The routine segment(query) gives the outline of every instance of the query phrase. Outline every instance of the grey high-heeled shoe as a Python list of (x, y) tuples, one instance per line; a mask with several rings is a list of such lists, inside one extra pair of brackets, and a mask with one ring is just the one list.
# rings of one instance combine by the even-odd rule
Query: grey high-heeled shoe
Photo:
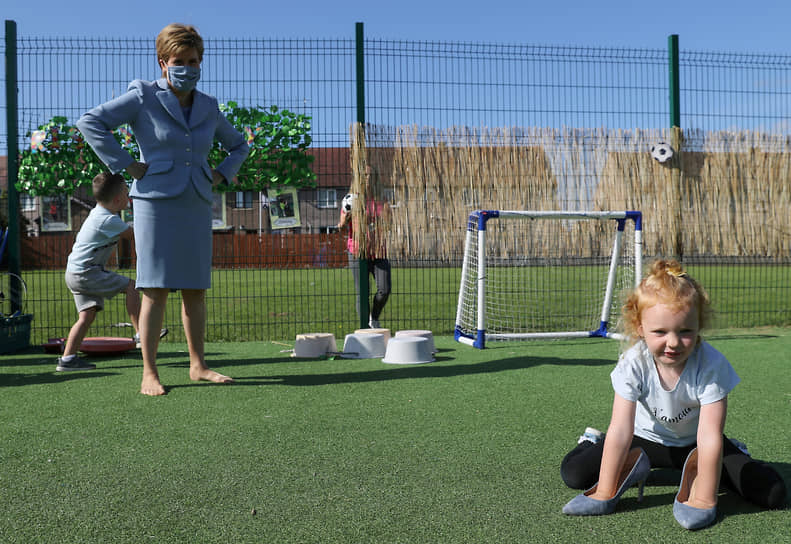
[(607, 500), (594, 499), (590, 497), (597, 489), (598, 483), (583, 493), (576, 496), (563, 507), (562, 512), (568, 515), (605, 515), (613, 512), (622, 494), (628, 489), (637, 483), (639, 484), (638, 497), (638, 502), (642, 501), (645, 482), (651, 469), (648, 457), (641, 448), (635, 448), (628, 453), (619, 479), (621, 483), (615, 496)]
[(716, 506), (708, 509), (696, 508), (683, 503), (688, 500), (693, 480), (697, 475), (697, 468), (698, 462), (697, 455), (697, 448), (694, 448), (688, 455), (683, 468), (680, 486), (674, 501), (673, 510), (674, 517), (682, 527), (690, 530), (701, 529), (711, 524), (716, 519)]

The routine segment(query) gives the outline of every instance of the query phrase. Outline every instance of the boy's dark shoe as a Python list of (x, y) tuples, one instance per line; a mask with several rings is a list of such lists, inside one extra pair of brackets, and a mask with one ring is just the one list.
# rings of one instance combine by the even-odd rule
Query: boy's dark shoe
[(59, 372), (68, 371), (73, 371), (92, 370), (96, 368), (96, 365), (87, 362), (79, 356), (75, 356), (72, 360), (67, 362), (59, 357), (57, 366), (55, 370)]

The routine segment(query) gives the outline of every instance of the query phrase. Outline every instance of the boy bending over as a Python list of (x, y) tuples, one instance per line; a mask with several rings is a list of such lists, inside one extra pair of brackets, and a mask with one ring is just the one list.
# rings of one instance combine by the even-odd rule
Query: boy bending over
[[(137, 333), (140, 308), (140, 297), (131, 278), (104, 269), (106, 264), (121, 238), (132, 238), (132, 229), (118, 216), (119, 212), (127, 208), (129, 201), (127, 184), (121, 175), (104, 172), (97, 175), (92, 181), (93, 193), (97, 203), (80, 229), (69, 257), (65, 275), (66, 284), (73, 294), (79, 317), (70, 330), (62, 356), (58, 358), (56, 371), (92, 370), (96, 368), (76, 354), (97, 314), (104, 306), (104, 301), (124, 291), (126, 295), (126, 307), (132, 323)], [(163, 329), (161, 337), (168, 331)]]

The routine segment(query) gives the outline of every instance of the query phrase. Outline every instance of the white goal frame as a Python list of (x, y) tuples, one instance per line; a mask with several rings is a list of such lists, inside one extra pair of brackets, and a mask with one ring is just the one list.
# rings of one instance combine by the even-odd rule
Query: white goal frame
[[(623, 234), (628, 220), (634, 223), (634, 263), (634, 286), (639, 285), (642, 277), (642, 213), (638, 211), (524, 211), (476, 210), (470, 214), (468, 221), (454, 334), (456, 341), (481, 349), (485, 348), (488, 340), (519, 340), (553, 338), (587, 338), (594, 337), (623, 339), (623, 335), (608, 330), (610, 311), (615, 293), (617, 271), (622, 252)], [(592, 330), (574, 331), (500, 333), (487, 332), (486, 302), (487, 298), (487, 221), (504, 218), (522, 220), (575, 220), (614, 221), (613, 245), (602, 303), (598, 328)], [(463, 322), (465, 288), (472, 279), (471, 274), (475, 274), (477, 307), (475, 327)], [(468, 252), (474, 252), (477, 257), (477, 270), (471, 269), (468, 260)]]

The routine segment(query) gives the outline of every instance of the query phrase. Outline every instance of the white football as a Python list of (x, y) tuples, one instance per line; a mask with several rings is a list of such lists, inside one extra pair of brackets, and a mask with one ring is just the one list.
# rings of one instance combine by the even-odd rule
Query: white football
[(660, 142), (651, 148), (651, 154), (653, 158), (661, 163), (663, 163), (670, 159), (674, 154), (673, 150), (671, 146), (665, 142)]
[(344, 196), (342, 200), (341, 206), (343, 211), (347, 213), (351, 212), (352, 209), (355, 204), (357, 198), (356, 194), (349, 193)]

